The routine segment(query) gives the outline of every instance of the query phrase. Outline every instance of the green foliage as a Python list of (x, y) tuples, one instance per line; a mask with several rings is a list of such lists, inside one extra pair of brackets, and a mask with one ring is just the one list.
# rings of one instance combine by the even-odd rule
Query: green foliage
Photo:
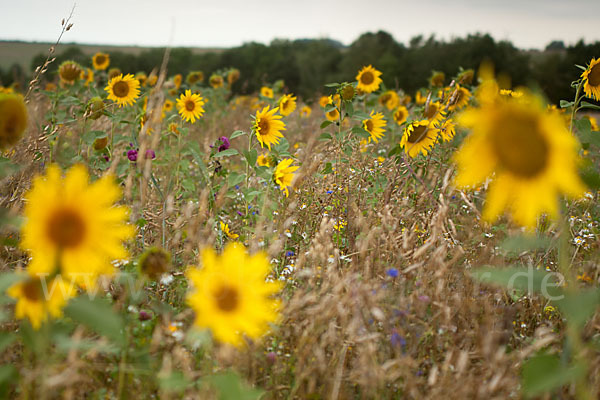
[(65, 315), (77, 322), (81, 323), (89, 328), (93, 331), (110, 339), (117, 345), (122, 346), (125, 344), (125, 338), (123, 330), (124, 323), (120, 315), (116, 314), (108, 302), (98, 299), (92, 300), (85, 297), (80, 297), (71, 300), (65, 309)]

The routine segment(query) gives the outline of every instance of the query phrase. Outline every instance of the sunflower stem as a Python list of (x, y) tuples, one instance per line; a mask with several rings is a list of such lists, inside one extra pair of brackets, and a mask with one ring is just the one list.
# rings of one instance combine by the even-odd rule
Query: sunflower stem
[(569, 130), (572, 134), (573, 132), (573, 123), (576, 113), (578, 109), (577, 107), (581, 98), (581, 89), (583, 85), (583, 81), (580, 81), (578, 85), (577, 86), (575, 98), (574, 103), (572, 107), (571, 116), (569, 124)]

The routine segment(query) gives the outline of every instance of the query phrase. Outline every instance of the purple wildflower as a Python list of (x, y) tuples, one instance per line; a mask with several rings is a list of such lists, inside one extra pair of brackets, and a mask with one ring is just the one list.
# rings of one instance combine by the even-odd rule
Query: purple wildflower
[(127, 157), (130, 161), (134, 162), (137, 161), (138, 151), (134, 149), (132, 149), (127, 152)]

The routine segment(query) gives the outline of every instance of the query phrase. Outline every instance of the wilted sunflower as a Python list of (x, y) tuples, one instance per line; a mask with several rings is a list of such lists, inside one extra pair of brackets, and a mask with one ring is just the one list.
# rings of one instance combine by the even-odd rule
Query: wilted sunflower
[(28, 116), (27, 109), (21, 95), (15, 94), (0, 94), (0, 151), (5, 150), (15, 145), (22, 137), (27, 126)]
[(106, 70), (108, 67), (110, 63), (110, 58), (109, 54), (98, 52), (92, 58), (93, 68), (96, 70)]
[(391, 90), (385, 92), (380, 96), (378, 100), (381, 105), (386, 107), (389, 111), (397, 107), (399, 103), (399, 97), (395, 91)]
[(587, 96), (596, 100), (600, 100), (600, 58), (597, 59), (593, 58), (590, 63), (587, 69), (581, 74), (581, 78), (583, 78), (584, 87), (584, 91)]
[(294, 160), (292, 159), (284, 159), (279, 162), (274, 173), (274, 180), (279, 186), (281, 190), (283, 190), (287, 198), (289, 196), (289, 192), (288, 187), (291, 187), (292, 181), (294, 177), (294, 172), (300, 167), (296, 166), (291, 166)]
[(240, 235), (231, 232), (228, 224), (225, 223), (221, 221), (219, 221), (221, 231), (229, 238), (233, 240), (237, 239), (239, 236)]
[(280, 131), (285, 130), (285, 123), (281, 120), (282, 116), (274, 114), (280, 109), (277, 107), (269, 111), (269, 106), (262, 108), (262, 111), (257, 111), (255, 122), (253, 128), (262, 148), (266, 144), (270, 151), (272, 144), (279, 144), (279, 138), (283, 136)]
[(67, 84), (72, 84), (76, 81), (80, 79), (83, 68), (77, 63), (73, 61), (64, 61), (59, 67), (58, 71), (61, 82)]
[(60, 273), (65, 277), (89, 288), (95, 285), (96, 278), (100, 275), (111, 275), (114, 271), (111, 260), (127, 258), (127, 252), (121, 242), (133, 237), (134, 228), (126, 223), (129, 212), (127, 208), (113, 205), (122, 196), (119, 187), (110, 176), (106, 176), (89, 185), (89, 177), (85, 167), (78, 164), (70, 168), (63, 180), (59, 167), (54, 165), (49, 166), (45, 176), (34, 177), (32, 187), (26, 195), (24, 214), (26, 221), (22, 229), (21, 247), (29, 252), (32, 258), (28, 268), (30, 274), (51, 274)]
[(286, 116), (292, 113), (296, 108), (297, 104), (296, 105), (296, 100), (297, 98), (292, 94), (283, 95), (279, 102), (279, 111), (281, 115)]
[(457, 86), (450, 96), (448, 102), (448, 110), (453, 111), (460, 109), (464, 107), (468, 104), (471, 97), (471, 92), (467, 89), (461, 86)]
[(455, 135), (455, 125), (453, 120), (451, 119), (447, 119), (440, 125), (439, 126), (439, 133), (443, 141), (448, 141), (452, 140)]
[(122, 74), (121, 70), (118, 68), (111, 68), (108, 72), (108, 79), (112, 79)]
[(463, 188), (479, 185), (493, 175), (483, 212), (484, 219), (492, 222), (507, 208), (516, 223), (529, 228), (534, 228), (538, 218), (543, 212), (555, 219), (559, 213), (558, 194), (565, 194), (571, 197), (579, 197), (586, 191), (577, 171), (578, 143), (575, 137), (569, 133), (561, 117), (555, 113), (547, 111), (540, 98), (524, 91), (523, 97), (515, 98), (499, 96), (496, 101), (482, 102), (480, 108), (467, 110), (459, 118), (458, 123), (473, 130), (454, 157), (459, 171), (455, 179), (456, 185)]
[(445, 75), (443, 72), (437, 71), (433, 71), (432, 75), (430, 78), (430, 84), (433, 86), (439, 87), (444, 85)]
[(194, 85), (195, 84), (203, 81), (204, 79), (204, 73), (201, 71), (192, 71), (190, 72), (189, 72), (186, 78), (186, 82), (190, 85)]
[(140, 93), (139, 87), (140, 87), (139, 81), (134, 78), (132, 74), (128, 74), (124, 76), (121, 74), (111, 79), (105, 89), (109, 93), (108, 98), (110, 100), (116, 101), (120, 108), (121, 106), (134, 104)]
[(382, 73), (370, 65), (362, 68), (357, 74), (356, 79), (358, 81), (357, 88), (359, 90), (366, 93), (370, 93), (376, 91), (379, 87), (382, 81), (380, 77)]
[(94, 81), (94, 72), (92, 69), (88, 68), (85, 68), (87, 69), (81, 71), (80, 78), (80, 79), (84, 80), (85, 87), (86, 86), (87, 86)]
[(441, 121), (445, 116), (442, 110), (442, 105), (438, 102), (429, 102), (423, 111), (423, 116), (428, 119), (434, 123)]
[(179, 114), (181, 114), (182, 118), (188, 122), (195, 123), (196, 119), (200, 118), (204, 112), (203, 106), (205, 103), (204, 99), (198, 94), (192, 94), (189, 89), (177, 99), (177, 106)]
[(408, 109), (405, 106), (401, 105), (394, 112), (393, 116), (394, 120), (398, 125), (402, 125), (407, 119), (409, 115)]
[(224, 84), (224, 81), (222, 76), (215, 74), (213, 74), (209, 79), (209, 84), (214, 88), (222, 88)]
[(32, 326), (35, 330), (39, 329), (42, 323), (48, 320), (50, 316), (57, 318), (62, 316), (62, 310), (68, 300), (76, 295), (76, 290), (74, 286), (65, 281), (59, 276), (51, 278), (44, 275), (36, 276), (31, 275), (10, 287), (7, 291), (7, 295), (17, 300), (15, 308), (15, 318), (20, 319), (28, 318)]
[(233, 85), (240, 77), (240, 72), (239, 70), (234, 68), (229, 71), (227, 75), (227, 79), (229, 86)]
[(256, 340), (268, 331), (270, 323), (277, 322), (279, 301), (270, 298), (282, 288), (281, 282), (267, 282), (266, 278), (270, 270), (270, 266), (266, 253), (248, 255), (243, 245), (230, 242), (221, 255), (217, 255), (212, 248), (204, 249), (201, 254), (202, 269), (192, 267), (187, 270), (186, 275), (193, 289), (187, 294), (186, 302), (195, 312), (195, 325), (201, 328), (209, 328), (217, 340), (237, 346), (243, 345), (243, 335)]
[(306, 118), (310, 116), (312, 112), (312, 108), (306, 105), (301, 108), (300, 113), (301, 117), (305, 117)]
[(381, 112), (375, 114), (374, 111), (371, 111), (369, 119), (363, 120), (363, 128), (372, 136), (369, 138), (369, 142), (371, 139), (376, 143), (384, 136), (385, 128), (387, 123), (383, 116)]
[(260, 93), (263, 97), (272, 98), (273, 98), (273, 91), (271, 88), (264, 86), (260, 88)]
[(421, 120), (419, 121), (415, 121), (409, 124), (404, 130), (400, 145), (410, 157), (414, 158), (419, 154), (426, 155), (433, 146), (437, 139), (438, 131), (430, 120)]

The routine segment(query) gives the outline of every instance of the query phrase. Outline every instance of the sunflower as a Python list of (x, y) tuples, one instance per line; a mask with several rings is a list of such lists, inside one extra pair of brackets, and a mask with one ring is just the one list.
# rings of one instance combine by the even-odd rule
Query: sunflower
[(472, 83), (474, 76), (474, 71), (473, 69), (469, 69), (461, 72), (457, 78), (458, 83), (460, 84), (464, 84), (469, 85)]
[(108, 72), (108, 79), (112, 79), (122, 74), (121, 70), (118, 68), (111, 68)]
[(415, 95), (415, 103), (418, 105), (426, 104), (425, 103), (427, 99), (427, 96), (423, 96), (421, 92), (422, 91), (417, 91)]
[(268, 166), (270, 165), (269, 158), (266, 154), (259, 154), (257, 158), (257, 164), (260, 166)]
[(171, 257), (170, 253), (161, 248), (153, 247), (144, 252), (139, 258), (138, 263), (139, 272), (145, 275), (152, 280), (157, 280), (161, 278), (161, 276), (169, 272), (172, 268), (171, 261)]
[(277, 321), (280, 302), (270, 297), (278, 292), (283, 284), (279, 282), (267, 282), (266, 278), (271, 269), (266, 253), (248, 255), (244, 247), (236, 243), (230, 243), (225, 248), (222, 254), (218, 255), (210, 247), (201, 252), (202, 268), (190, 267), (185, 274), (194, 289), (187, 294), (186, 302), (193, 309), (196, 315), (194, 323), (198, 327), (211, 329), (216, 340), (242, 347), (244, 335), (256, 340), (269, 330), (268, 324)]
[(330, 121), (334, 122), (338, 121), (340, 114), (336, 107), (333, 109), (326, 113), (326, 118)]
[(233, 240), (237, 239), (239, 236), (240, 235), (230, 232), (229, 225), (221, 221), (219, 221), (221, 231), (229, 238)]
[(89, 185), (87, 172), (84, 166), (77, 164), (68, 171), (63, 180), (59, 167), (55, 165), (49, 166), (45, 175), (34, 178), (32, 187), (26, 195), (24, 214), (26, 221), (22, 229), (21, 247), (29, 252), (32, 258), (28, 268), (31, 274), (59, 274), (88, 288), (95, 286), (95, 278), (104, 274), (111, 274), (115, 271), (110, 261), (127, 257), (127, 251), (122, 247), (122, 242), (132, 237), (135, 230), (124, 222), (128, 219), (128, 208), (112, 206), (121, 196), (119, 187), (110, 176), (106, 176)]
[(370, 65), (362, 68), (357, 74), (356, 79), (358, 82), (357, 89), (361, 91), (366, 93), (370, 93), (376, 91), (379, 87), (382, 81), (380, 77), (382, 73)]
[(110, 100), (116, 101), (120, 108), (121, 106), (134, 104), (140, 93), (139, 87), (140, 87), (139, 81), (134, 78), (132, 74), (128, 74), (124, 76), (121, 74), (111, 79), (105, 89), (109, 93), (108, 98)]
[(296, 166), (291, 166), (294, 160), (292, 159), (284, 159), (279, 162), (274, 173), (274, 180), (279, 186), (281, 190), (283, 190), (287, 198), (289, 195), (288, 187), (291, 187), (292, 181), (294, 177), (294, 172), (300, 167)]
[(195, 84), (203, 81), (204, 79), (204, 73), (201, 71), (192, 71), (190, 72), (189, 72), (186, 78), (186, 82), (190, 85), (194, 85)]
[(412, 96), (406, 94), (401, 98), (400, 103), (405, 106), (409, 105), (412, 101)]
[(332, 102), (332, 100), (331, 96), (321, 96), (319, 100), (319, 105), (324, 108), (325, 107), (329, 104), (333, 103)]
[(398, 125), (402, 125), (407, 119), (409, 115), (408, 109), (403, 105), (400, 105), (394, 112), (393, 116), (394, 120)]
[(279, 138), (284, 136), (279, 132), (285, 129), (285, 123), (281, 120), (282, 116), (274, 114), (280, 109), (277, 107), (269, 111), (270, 106), (266, 106), (261, 111), (257, 111), (254, 127), (255, 133), (262, 147), (266, 144), (270, 151), (271, 148), (271, 144), (279, 144)]
[(80, 79), (84, 80), (84, 85), (87, 86), (94, 81), (94, 72), (92, 69), (88, 68), (85, 68), (87, 69), (81, 71), (80, 78)]
[(301, 108), (300, 113), (301, 117), (303, 117), (307, 118), (311, 115), (312, 111), (311, 107), (310, 107), (306, 105)]
[(62, 316), (62, 310), (68, 300), (76, 295), (76, 290), (73, 284), (66, 283), (59, 275), (51, 278), (42, 274), (37, 276), (30, 276), (17, 283), (10, 287), (7, 291), (7, 295), (17, 300), (15, 308), (15, 317), (18, 319), (28, 318), (33, 328), (37, 331), (43, 322), (47, 321), (49, 316), (56, 318)]
[(260, 93), (263, 97), (272, 98), (274, 97), (273, 91), (271, 88), (264, 86), (260, 88)]
[(376, 143), (384, 136), (385, 128), (387, 123), (383, 116), (381, 112), (374, 114), (374, 111), (371, 111), (369, 119), (363, 120), (363, 128), (372, 136), (369, 138), (369, 142), (371, 139)]
[(178, 89), (179, 89), (182, 83), (182, 75), (180, 74), (176, 74), (173, 78), (173, 82), (177, 90)]
[(170, 123), (169, 124), (167, 130), (172, 133), (178, 135), (180, 134), (179, 127), (178, 123), (172, 122)]
[(163, 112), (168, 112), (172, 111), (174, 106), (174, 102), (172, 100), (168, 99), (166, 99), (163, 105)]
[(516, 223), (529, 228), (534, 228), (539, 214), (546, 213), (553, 218), (557, 217), (560, 208), (556, 196), (562, 193), (574, 198), (583, 195), (585, 188), (579, 177), (577, 169), (578, 157), (578, 143), (575, 137), (569, 133), (563, 120), (559, 115), (547, 111), (540, 98), (524, 91), (520, 98), (497, 96), (497, 101), (482, 103), (480, 108), (467, 110), (459, 118), (458, 123), (473, 130), (454, 157), (458, 171), (455, 182), (461, 188), (479, 185), (493, 175), (483, 212), (484, 220), (494, 221), (507, 208)]
[(445, 75), (443, 72), (437, 71), (433, 71), (432, 75), (430, 78), (430, 85), (433, 86), (440, 87), (444, 85)]
[(442, 105), (438, 102), (429, 102), (423, 111), (424, 118), (428, 119), (434, 123), (441, 121), (445, 116), (442, 110)]
[(138, 72), (137, 74), (136, 72), (135, 79), (137, 79), (139, 81), (141, 86), (145, 86), (147, 82), (148, 77), (147, 76), (144, 72)]
[(110, 63), (110, 58), (109, 54), (98, 52), (92, 57), (92, 61), (93, 67), (96, 70), (106, 70), (108, 67)]
[(381, 105), (386, 107), (389, 111), (397, 107), (399, 103), (400, 99), (396, 92), (392, 90), (390, 90), (385, 92), (380, 96), (378, 100)]
[(581, 79), (583, 77), (584, 91), (587, 96), (596, 100), (600, 100), (600, 58), (597, 59), (593, 58), (590, 63), (587, 69), (581, 74)]
[(426, 155), (436, 142), (438, 131), (429, 120), (425, 120), (415, 121), (409, 124), (404, 130), (400, 145), (410, 157), (414, 158), (419, 154)]
[(72, 84), (76, 81), (80, 79), (83, 68), (77, 63), (73, 61), (65, 61), (59, 66), (58, 71), (61, 82), (65, 84)]
[(218, 88), (222, 88), (224, 84), (224, 81), (222, 76), (215, 74), (213, 74), (209, 79), (210, 86), (216, 89)]
[(447, 119), (440, 125), (439, 126), (439, 133), (443, 141), (449, 141), (453, 139), (455, 135), (455, 125), (453, 120), (451, 119)]
[(448, 110), (452, 111), (460, 109), (464, 107), (468, 104), (471, 97), (471, 92), (467, 89), (461, 86), (457, 86), (450, 96), (448, 102)]
[(235, 82), (239, 80), (240, 76), (240, 72), (239, 70), (234, 68), (235, 69), (232, 69), (228, 72), (227, 77), (228, 85), (230, 86), (234, 84)]
[(28, 116), (27, 109), (22, 96), (17, 94), (0, 94), (0, 150), (3, 151), (15, 145), (22, 137), (27, 126)]
[(283, 95), (279, 102), (279, 106), (280, 112), (281, 115), (286, 116), (292, 113), (296, 108), (296, 102), (297, 98), (291, 94)]
[(181, 114), (182, 118), (188, 122), (195, 123), (196, 119), (200, 118), (204, 112), (203, 106), (205, 103), (204, 99), (198, 94), (192, 94), (189, 89), (176, 100), (179, 114)]
[(152, 87), (156, 85), (158, 79), (157, 75), (153, 74), (152, 74), (148, 77), (147, 81), (147, 85), (151, 87)]

